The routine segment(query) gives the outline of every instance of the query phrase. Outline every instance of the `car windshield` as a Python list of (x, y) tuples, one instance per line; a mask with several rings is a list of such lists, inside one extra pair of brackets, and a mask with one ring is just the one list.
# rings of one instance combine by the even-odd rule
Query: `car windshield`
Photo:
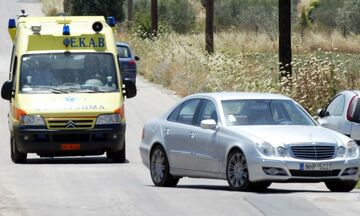
[(222, 102), (222, 104), (227, 126), (248, 125), (316, 125), (312, 119), (305, 113), (303, 109), (290, 100), (227, 100)]
[(117, 51), (120, 58), (131, 58), (131, 53), (129, 48), (125, 46), (117, 46)]
[(98, 53), (56, 53), (52, 54), (36, 54), (26, 55), (22, 57), (22, 60), (20, 76), (20, 93), (60, 93), (77, 92), (82, 93), (95, 92), (113, 92), (118, 91), (117, 75), (115, 67), (113, 55), (112, 54)]

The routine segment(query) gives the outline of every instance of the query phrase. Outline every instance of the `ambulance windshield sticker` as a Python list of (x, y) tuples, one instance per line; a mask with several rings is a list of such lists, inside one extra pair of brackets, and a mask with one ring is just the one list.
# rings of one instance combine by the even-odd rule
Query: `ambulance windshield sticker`
[(101, 37), (97, 38), (89, 38), (81, 37), (77, 38), (75, 37), (71, 37), (73, 38), (68, 38), (64, 39), (63, 43), (66, 47), (79, 48), (99, 47), (105, 47), (105, 39)]

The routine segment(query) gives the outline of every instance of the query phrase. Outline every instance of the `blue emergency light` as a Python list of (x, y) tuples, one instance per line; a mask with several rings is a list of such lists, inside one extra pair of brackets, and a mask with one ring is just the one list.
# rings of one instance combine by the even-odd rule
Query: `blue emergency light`
[(70, 35), (70, 29), (69, 25), (66, 25), (66, 23), (63, 27), (63, 35)]
[(116, 21), (114, 17), (113, 16), (109, 16), (108, 18), (107, 16), (107, 24), (111, 27), (115, 27), (116, 23)]
[(9, 19), (8, 23), (8, 27), (9, 29), (16, 28), (16, 23), (15, 19)]

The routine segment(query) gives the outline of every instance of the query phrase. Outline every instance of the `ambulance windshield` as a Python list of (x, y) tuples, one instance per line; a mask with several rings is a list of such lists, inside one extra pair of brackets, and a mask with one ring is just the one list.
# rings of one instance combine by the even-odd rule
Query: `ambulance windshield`
[(72, 92), (83, 93), (95, 92), (112, 92), (119, 91), (118, 83), (118, 79), (115, 67), (114, 59), (112, 54), (98, 53), (54, 53), (52, 54), (32, 54), (23, 56), (22, 60), (20, 76), (20, 89), (21, 93), (67, 93)]

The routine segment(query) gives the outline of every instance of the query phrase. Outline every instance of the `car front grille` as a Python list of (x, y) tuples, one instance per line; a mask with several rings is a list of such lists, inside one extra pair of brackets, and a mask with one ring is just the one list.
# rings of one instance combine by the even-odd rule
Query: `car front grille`
[(297, 177), (335, 177), (339, 175), (340, 171), (340, 170), (321, 171), (308, 171), (294, 170), (290, 170), (291, 175)]
[(300, 159), (317, 160), (323, 160), (330, 159), (334, 158), (335, 152), (335, 145), (320, 145), (314, 144), (316, 145), (292, 145), (291, 148), (292, 153), (293, 157)]
[(94, 127), (95, 123), (95, 118), (68, 118), (50, 118), (46, 119), (46, 122), (48, 129), (63, 130), (72, 130), (87, 129), (91, 129)]

